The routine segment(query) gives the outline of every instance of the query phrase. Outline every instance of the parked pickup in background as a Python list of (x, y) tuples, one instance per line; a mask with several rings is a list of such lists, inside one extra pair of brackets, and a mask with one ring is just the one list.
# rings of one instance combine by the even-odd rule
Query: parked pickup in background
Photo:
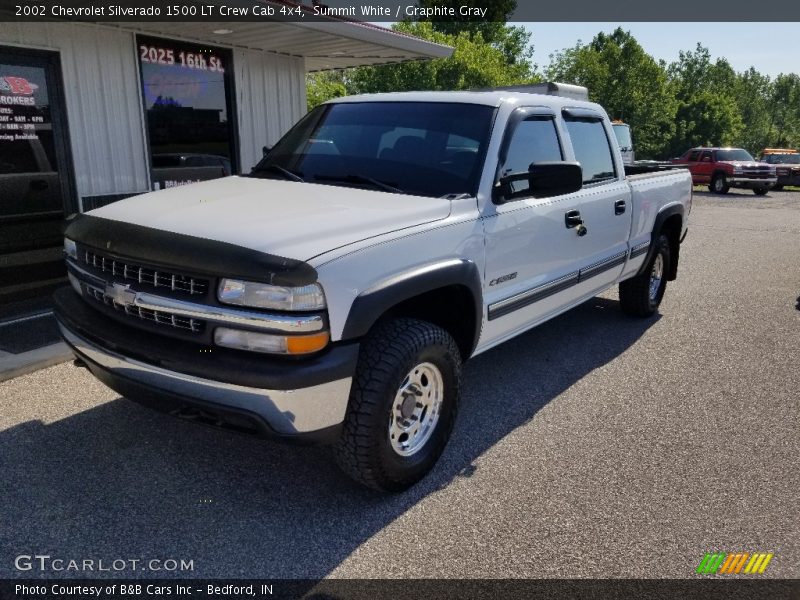
[(800, 152), (794, 149), (765, 148), (760, 156), (760, 160), (770, 165), (774, 165), (776, 170), (777, 182), (773, 189), (780, 190), (785, 186), (800, 186)]
[(192, 421), (281, 438), (330, 442), (341, 469), (363, 484), (384, 491), (402, 491), (423, 477), (435, 465), (452, 431), (460, 397), (462, 363), (618, 284), (622, 311), (644, 318), (657, 312), (669, 280), (675, 280), (692, 199), (691, 177), (684, 168), (627, 175), (608, 115), (598, 104), (567, 98), (509, 91), (396, 93), (343, 98), (320, 105), (300, 120), (247, 176), (236, 176), (145, 194), (77, 216), (66, 229), (65, 249), (72, 286), (56, 294), (56, 313), (64, 339), (89, 371), (122, 395)]
[(682, 156), (672, 161), (675, 165), (687, 165), (691, 173), (694, 185), (708, 185), (711, 192), (725, 195), (731, 187), (750, 189), (757, 195), (765, 195), (777, 182), (775, 166), (756, 161), (746, 150), (737, 148), (722, 148), (700, 147), (689, 150)]

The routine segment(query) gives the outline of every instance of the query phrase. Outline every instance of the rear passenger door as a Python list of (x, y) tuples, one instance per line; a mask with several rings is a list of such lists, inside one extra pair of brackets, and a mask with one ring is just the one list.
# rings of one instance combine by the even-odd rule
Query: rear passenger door
[(575, 252), (575, 265), (579, 270), (579, 281), (575, 291), (575, 296), (582, 297), (600, 290), (615, 282), (621, 273), (627, 255), (632, 213), (630, 187), (626, 181), (623, 166), (618, 162), (613, 143), (615, 138), (607, 120), (600, 114), (586, 109), (570, 109), (563, 111), (564, 122), (576, 161), (580, 163), (583, 171), (583, 188), (572, 199), (586, 230), (585, 235), (579, 237)]
[(697, 175), (694, 179), (697, 183), (710, 183), (713, 172), (713, 161), (712, 152), (708, 150), (700, 152), (699, 160), (695, 168)]

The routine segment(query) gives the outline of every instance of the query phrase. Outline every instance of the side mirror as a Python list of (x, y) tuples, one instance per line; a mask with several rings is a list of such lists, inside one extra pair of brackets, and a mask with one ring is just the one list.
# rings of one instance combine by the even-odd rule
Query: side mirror
[[(503, 204), (509, 201), (525, 197), (532, 197), (537, 198), (561, 196), (579, 191), (583, 185), (583, 179), (582, 168), (578, 162), (551, 161), (553, 162), (540, 162), (531, 164), (527, 173), (514, 173), (506, 175), (500, 178), (493, 191), (493, 201), (497, 204)], [(527, 180), (527, 187), (514, 190), (513, 182)]]
[(272, 146), (264, 145), (262, 148), (262, 156), (265, 157), (266, 157), (272, 148)]

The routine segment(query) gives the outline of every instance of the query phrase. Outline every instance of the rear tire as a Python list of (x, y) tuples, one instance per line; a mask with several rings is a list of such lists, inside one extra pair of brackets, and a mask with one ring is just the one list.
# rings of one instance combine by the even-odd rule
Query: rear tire
[(713, 176), (710, 186), (710, 191), (714, 193), (721, 194), (727, 194), (730, 188), (730, 187), (727, 183), (726, 177), (723, 173), (718, 173)]
[(460, 394), (461, 356), (455, 341), (444, 329), (424, 321), (402, 318), (378, 324), (362, 344), (341, 437), (334, 449), (337, 463), (344, 472), (363, 485), (384, 492), (400, 492), (414, 485), (432, 469), (443, 451), (453, 429)]
[(619, 284), (620, 305), (623, 311), (628, 315), (640, 317), (650, 317), (657, 311), (665, 293), (671, 258), (670, 245), (667, 236), (661, 234), (656, 243), (656, 249), (647, 266), (642, 273)]
[(753, 190), (754, 194), (758, 196), (762, 196), (766, 195), (769, 189), (770, 188), (763, 187), (759, 187), (761, 188), (754, 188)]

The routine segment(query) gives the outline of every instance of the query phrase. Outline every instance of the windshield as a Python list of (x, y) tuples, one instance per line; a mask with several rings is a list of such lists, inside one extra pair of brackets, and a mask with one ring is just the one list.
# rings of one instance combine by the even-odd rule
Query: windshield
[(746, 151), (742, 149), (729, 149), (727, 150), (720, 150), (716, 151), (716, 161), (754, 161), (753, 157)]
[(302, 180), (307, 182), (358, 187), (436, 197), (452, 194), (476, 194), (495, 109), (491, 106), (459, 103), (411, 102), (359, 102), (322, 105), (314, 109), (296, 124), (252, 171), (251, 176)]
[(770, 154), (763, 157), (763, 161), (772, 164), (800, 164), (800, 154)]
[(621, 149), (628, 149), (632, 148), (632, 141), (630, 131), (630, 127), (625, 124), (613, 124), (613, 129)]

